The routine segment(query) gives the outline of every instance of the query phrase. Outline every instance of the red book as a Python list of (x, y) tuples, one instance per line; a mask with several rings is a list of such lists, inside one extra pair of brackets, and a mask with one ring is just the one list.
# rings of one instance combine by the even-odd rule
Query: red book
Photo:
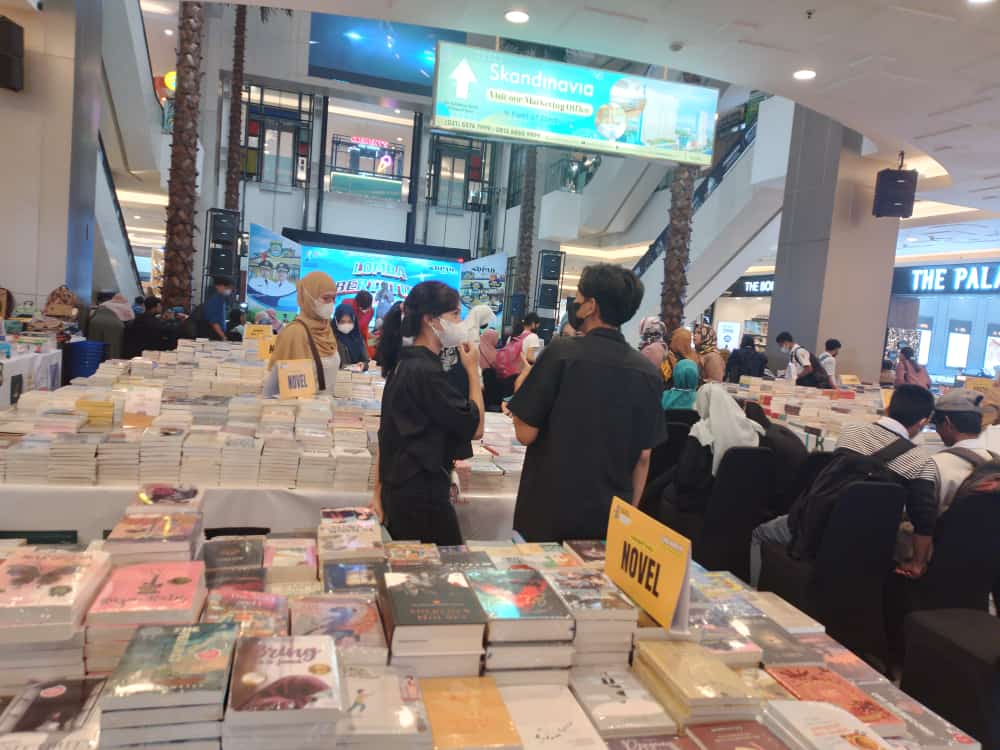
[(87, 625), (155, 623), (160, 624), (191, 624), (196, 623), (205, 599), (204, 563), (200, 561), (188, 562), (170, 562), (130, 565), (114, 569), (87, 615)]
[(689, 727), (688, 732), (702, 750), (788, 750), (787, 746), (776, 737), (763, 725), (751, 720), (705, 724)]

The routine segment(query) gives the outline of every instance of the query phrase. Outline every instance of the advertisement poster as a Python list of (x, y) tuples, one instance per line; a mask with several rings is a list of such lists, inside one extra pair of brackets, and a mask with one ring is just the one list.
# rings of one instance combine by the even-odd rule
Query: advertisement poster
[(247, 278), (246, 301), (248, 306), (247, 322), (253, 322), (258, 312), (272, 310), (282, 322), (292, 321), (297, 313), (297, 282), (301, 276), (301, 249), (298, 244), (258, 224), (250, 224)]
[(989, 375), (995, 375), (1000, 374), (1000, 325), (991, 323), (988, 327), (988, 333), (986, 345), (986, 350), (983, 371)]
[(713, 153), (718, 94), (716, 89), (625, 74), (605, 69), (584, 67), (441, 41), (438, 46), (434, 83), (433, 118), (430, 128), (469, 133), (481, 137), (528, 141), (586, 151), (711, 166)]
[(488, 305), (497, 317), (490, 326), (498, 330), (502, 324), (507, 264), (507, 254), (497, 253), (492, 255), (463, 263), (461, 267), (461, 280), (459, 290), (463, 307), (462, 313), (464, 317), (472, 307), (479, 305)]
[(970, 339), (971, 321), (962, 321), (952, 320), (949, 324), (949, 332), (946, 353), (946, 367), (964, 369), (967, 364)]

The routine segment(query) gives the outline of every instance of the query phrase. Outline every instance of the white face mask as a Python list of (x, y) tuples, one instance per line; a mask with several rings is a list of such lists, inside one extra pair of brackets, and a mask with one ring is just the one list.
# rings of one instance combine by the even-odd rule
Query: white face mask
[(335, 302), (323, 303), (317, 300), (314, 304), (314, 310), (317, 316), (321, 319), (330, 319), (333, 314), (335, 306)]
[(437, 322), (440, 327), (440, 331), (436, 326), (431, 326), (443, 347), (448, 348), (457, 347), (465, 341), (468, 335), (468, 329), (461, 323), (455, 323), (444, 318), (438, 318)]
[(338, 331), (345, 335), (351, 333), (354, 329), (354, 324), (349, 322), (347, 323), (338, 323), (337, 326)]

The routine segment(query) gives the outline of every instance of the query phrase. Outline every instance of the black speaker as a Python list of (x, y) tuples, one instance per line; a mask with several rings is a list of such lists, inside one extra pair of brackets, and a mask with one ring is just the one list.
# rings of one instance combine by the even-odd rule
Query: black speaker
[(917, 170), (886, 169), (878, 173), (876, 182), (873, 215), (877, 217), (889, 217), (908, 218), (912, 216), (917, 184), (918, 174)]
[(540, 255), (539, 263), (540, 267), (540, 278), (543, 280), (558, 280), (561, 274), (562, 268), (562, 257), (560, 253), (556, 252), (548, 252)]
[(23, 28), (4, 16), (0, 16), (0, 88), (5, 88), (17, 91), (22, 91), (24, 83), (24, 45)]
[(209, 275), (222, 275), (234, 278), (238, 275), (239, 269), (239, 256), (229, 248), (225, 247), (214, 247), (211, 251), (209, 267)]
[(237, 235), (239, 228), (239, 213), (232, 211), (217, 210), (213, 212), (210, 241), (214, 244), (228, 244), (233, 243)]

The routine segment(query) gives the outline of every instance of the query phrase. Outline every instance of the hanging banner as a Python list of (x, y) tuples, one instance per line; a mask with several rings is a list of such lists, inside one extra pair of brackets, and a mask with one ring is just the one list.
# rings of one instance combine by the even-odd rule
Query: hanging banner
[(258, 312), (273, 311), (279, 321), (290, 322), (297, 314), (297, 283), (301, 275), (301, 247), (296, 243), (258, 224), (251, 224), (249, 233), (246, 299), (247, 303), (247, 323), (254, 323)]
[(499, 330), (502, 324), (506, 274), (508, 262), (507, 255), (503, 253), (498, 253), (466, 262), (461, 265), (461, 278), (459, 290), (463, 308), (463, 318), (471, 308), (480, 305), (487, 305), (497, 315), (490, 327)]

